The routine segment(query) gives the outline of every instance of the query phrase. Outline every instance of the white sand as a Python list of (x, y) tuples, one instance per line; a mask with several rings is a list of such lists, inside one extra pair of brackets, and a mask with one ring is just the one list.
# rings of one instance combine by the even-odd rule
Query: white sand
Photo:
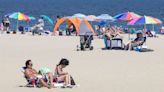
[[(47, 91), (48, 92), (52, 91), (65, 92), (164, 92), (164, 36), (159, 36), (159, 38), (148, 38), (146, 43), (148, 47), (154, 50), (154, 52), (147, 52), (141, 53), (134, 51), (108, 50), (101, 50), (102, 47), (104, 47), (103, 40), (95, 39), (93, 43), (94, 47), (94, 51), (89, 51), (81, 52), (83, 51), (76, 52), (76, 45), (79, 44), (79, 37), (65, 37), (43, 36), (39, 36), (17, 35), (8, 35), (2, 34), (4, 35), (0, 35), (0, 71), (1, 75), (0, 80), (0, 92), (43, 92)], [(53, 71), (56, 65), (59, 61), (59, 60), (64, 57), (70, 60), (70, 64), (67, 68), (73, 76), (75, 80), (80, 86), (79, 88), (69, 89), (56, 89), (36, 88), (32, 88), (20, 87), (18, 86), (26, 84), (26, 80), (23, 78), (23, 74), (20, 71), (20, 67), (25, 65), (24, 64), (27, 59), (32, 59), (34, 66), (37, 70), (44, 66), (49, 67)], [(127, 39), (128, 35), (124, 35), (124, 38)]]

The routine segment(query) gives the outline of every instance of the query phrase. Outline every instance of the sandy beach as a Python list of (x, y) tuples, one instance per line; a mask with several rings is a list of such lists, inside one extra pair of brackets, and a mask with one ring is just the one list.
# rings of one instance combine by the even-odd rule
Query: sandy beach
[[(58, 92), (164, 92), (164, 36), (160, 34), (158, 38), (148, 38), (146, 43), (149, 48), (155, 50), (152, 52), (142, 52), (144, 53), (134, 51), (112, 50), (101, 50), (104, 46), (103, 40), (99, 39), (95, 39), (93, 42), (94, 50), (92, 51), (76, 51), (76, 47), (79, 42), (79, 37), (73, 37), (45, 36), (18, 35), (8, 34), (10, 35), (4, 34), (0, 36), (0, 71), (1, 75), (0, 82), (0, 91), (3, 92), (46, 92), (44, 91), (51, 92), (53, 91)], [(66, 68), (73, 76), (75, 80), (81, 87), (70, 89), (62, 89), (58, 88), (54, 89), (40, 88), (35, 88), (19, 87), (20, 85), (24, 85), (27, 83), (20, 69), (24, 64), (27, 59), (31, 59), (34, 65), (34, 68), (38, 70), (42, 67), (47, 67), (54, 71), (56, 64), (58, 64), (61, 58), (66, 58), (70, 61), (70, 65)], [(124, 35), (125, 43), (126, 43), (129, 35)]]

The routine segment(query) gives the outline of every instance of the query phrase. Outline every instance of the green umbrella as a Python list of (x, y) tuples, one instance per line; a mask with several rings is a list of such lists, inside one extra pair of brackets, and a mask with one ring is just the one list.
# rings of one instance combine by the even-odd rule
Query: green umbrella
[(52, 19), (45, 15), (41, 15), (42, 18), (46, 20), (51, 24), (53, 25), (54, 24), (52, 20)]

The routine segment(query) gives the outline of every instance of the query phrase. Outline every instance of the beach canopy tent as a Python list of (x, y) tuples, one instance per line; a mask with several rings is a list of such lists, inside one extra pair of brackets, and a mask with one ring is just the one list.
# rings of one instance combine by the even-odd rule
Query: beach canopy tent
[(85, 19), (81, 20), (77, 18), (71, 18), (73, 17), (68, 18), (70, 17), (66, 18), (68, 17), (64, 17), (59, 20), (57, 22), (54, 28), (54, 32), (57, 31), (58, 31), (59, 26), (63, 23), (65, 22), (69, 25), (73, 24), (75, 27), (77, 35), (80, 35), (84, 33), (85, 32), (92, 32), (94, 36), (95, 34), (96, 36), (96, 34), (89, 22)]
[(79, 29), (80, 20), (77, 18), (70, 18), (64, 17), (60, 19), (60, 21), (59, 19), (55, 25), (54, 30), (55, 31), (57, 31), (60, 25), (65, 22), (69, 25), (73, 24), (74, 25), (76, 30), (80, 30)]

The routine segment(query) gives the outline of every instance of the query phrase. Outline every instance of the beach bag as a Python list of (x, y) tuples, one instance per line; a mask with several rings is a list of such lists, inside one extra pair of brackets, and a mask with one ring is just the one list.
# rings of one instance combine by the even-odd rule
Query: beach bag
[(71, 85), (76, 85), (76, 84), (72, 76), (70, 77), (71, 83)]

